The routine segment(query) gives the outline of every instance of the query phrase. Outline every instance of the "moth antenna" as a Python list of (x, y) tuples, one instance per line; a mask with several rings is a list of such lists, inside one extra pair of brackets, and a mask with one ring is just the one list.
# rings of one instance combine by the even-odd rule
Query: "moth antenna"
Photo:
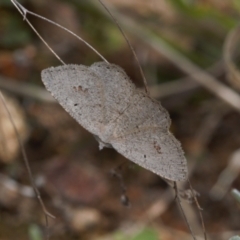
[(28, 14), (32, 15), (36, 17), (52, 24), (64, 30), (72, 35), (82, 42), (93, 51), (104, 61), (107, 63), (109, 63), (97, 50), (82, 38), (70, 30), (55, 22), (49, 19), (30, 11), (23, 7), (20, 3), (15, 0), (11, 0), (11, 1), (13, 4), (18, 10), (24, 18), (32, 29), (48, 48), (63, 65), (65, 65), (64, 61), (57, 55), (54, 51), (47, 43), (43, 38), (37, 31), (29, 21), (26, 16)]
[(147, 81), (143, 72), (143, 70), (141, 66), (138, 58), (134, 49), (130, 43), (130, 42), (127, 37), (125, 33), (117, 20), (110, 11), (104, 3), (100, 0), (98, 0), (100, 3), (104, 8), (110, 16), (114, 22), (117, 26), (121, 33), (128, 45), (136, 61), (142, 77), (144, 85), (145, 90), (147, 94), (149, 94), (149, 90), (147, 85)]
[[(29, 162), (25, 149), (21, 140), (17, 129), (14, 121), (8, 107), (4, 97), (1, 91), (0, 92), (0, 98), (6, 111), (10, 121), (13, 127), (18, 143), (20, 147), (22, 156), (24, 161), (25, 166), (27, 170), (28, 174), (32, 187), (34, 190), (36, 196), (41, 207), (43, 212), (44, 212), (47, 230), (49, 229), (48, 218), (49, 217), (55, 219), (55, 216), (48, 212), (43, 201), (40, 193), (34, 181), (32, 172), (30, 167)], [(47, 235), (49, 234), (49, 231), (47, 231)], [(48, 238), (49, 240), (49, 236), (47, 236), (47, 240)]]

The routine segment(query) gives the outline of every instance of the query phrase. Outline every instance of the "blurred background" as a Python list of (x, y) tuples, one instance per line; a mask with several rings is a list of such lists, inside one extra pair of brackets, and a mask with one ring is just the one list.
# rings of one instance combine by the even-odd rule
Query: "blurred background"
[[(44, 68), (61, 64), (30, 28), (9, 0), (0, 0), (0, 87), (28, 156), (33, 174), (47, 208), (57, 219), (49, 221), (50, 239), (69, 239), (158, 240), (192, 239), (186, 224), (176, 203), (173, 190), (156, 175), (127, 161), (113, 149), (106, 149), (99, 151), (97, 142), (94, 137), (75, 122), (52, 98), (44, 88), (39, 75)], [(148, 82), (151, 96), (161, 101), (162, 105), (169, 111), (172, 121), (171, 131), (181, 142), (187, 158), (189, 167), (189, 177), (195, 191), (199, 193), (199, 199), (209, 239), (227, 239), (240, 233), (240, 206), (236, 196), (231, 193), (232, 188), (240, 189), (239, 173), (240, 169), (240, 79), (238, 69), (238, 28), (240, 5), (238, 0), (221, 1), (213, 0), (105, 0), (104, 2), (121, 25), (135, 50)], [(1, 100), (0, 105), (0, 239), (19, 239), (42, 240), (46, 231), (44, 215), (32, 191), (15, 132), (3, 103)], [(138, 67), (126, 42), (117, 27), (97, 0), (70, 0), (66, 1), (54, 0), (26, 0), (21, 2), (25, 8), (61, 24), (84, 39), (101, 53), (109, 62), (117, 64), (123, 68), (139, 88), (144, 86)], [(29, 20), (49, 44), (65, 62), (88, 65), (101, 60), (91, 49), (68, 33), (42, 20), (27, 14)], [(190, 201), (186, 191), (180, 193), (185, 196), (182, 202), (189, 221), (199, 239), (204, 239), (196, 205)], [(124, 166), (117, 170), (117, 174), (111, 174), (112, 170), (124, 162)], [(189, 189), (188, 185), (182, 182), (181, 189)], [(125, 201), (126, 196), (131, 200)]]

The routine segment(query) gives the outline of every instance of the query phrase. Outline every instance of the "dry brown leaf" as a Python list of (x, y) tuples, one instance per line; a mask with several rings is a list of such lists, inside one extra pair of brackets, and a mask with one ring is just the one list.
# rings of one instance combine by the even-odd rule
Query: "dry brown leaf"
[[(0, 102), (0, 161), (7, 163), (11, 162), (16, 158), (19, 153), (20, 148), (16, 134), (14, 130), (14, 128), (9, 118), (8, 112), (4, 106), (3, 102)], [(27, 138), (28, 134), (28, 129), (25, 118), (24, 113), (21, 107), (14, 98), (12, 98), (4, 94), (5, 101), (9, 111), (11, 114), (17, 130), (21, 140), (22, 141), (24, 142)]]

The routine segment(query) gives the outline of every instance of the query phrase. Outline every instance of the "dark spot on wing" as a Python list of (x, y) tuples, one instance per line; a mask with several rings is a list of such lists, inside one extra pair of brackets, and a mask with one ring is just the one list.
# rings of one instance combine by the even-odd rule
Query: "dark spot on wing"
[(83, 87), (79, 85), (79, 86), (76, 87), (75, 85), (73, 88), (75, 92), (81, 92), (85, 93), (89, 91), (85, 88), (84, 90)]
[(159, 154), (161, 154), (161, 149), (160, 144), (159, 146), (155, 140), (153, 144), (154, 144), (154, 147)]

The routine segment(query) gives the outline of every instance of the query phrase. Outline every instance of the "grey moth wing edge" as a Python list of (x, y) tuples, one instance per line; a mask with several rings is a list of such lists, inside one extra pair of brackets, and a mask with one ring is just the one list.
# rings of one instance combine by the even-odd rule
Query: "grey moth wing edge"
[(163, 178), (173, 181), (182, 181), (186, 180), (188, 171), (187, 166), (187, 162), (182, 149), (179, 141), (169, 132), (163, 133), (160, 129), (156, 128), (152, 128), (145, 131), (140, 130), (137, 132), (126, 135), (120, 138), (113, 139), (110, 142), (117, 151), (128, 159), (141, 166), (142, 167), (151, 171)]
[(99, 77), (89, 70), (87, 66), (70, 64), (61, 66), (48, 68), (42, 71), (41, 76), (44, 84), (46, 88), (66, 111), (83, 127), (95, 135), (101, 136), (103, 129), (103, 125), (104, 113), (105, 109), (103, 95), (103, 85), (102, 81)]

